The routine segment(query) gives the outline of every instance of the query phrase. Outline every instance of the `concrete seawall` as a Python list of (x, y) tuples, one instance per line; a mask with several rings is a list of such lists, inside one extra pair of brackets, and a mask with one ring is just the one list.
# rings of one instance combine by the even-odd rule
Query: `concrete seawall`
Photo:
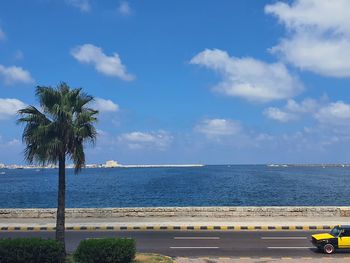
[[(66, 208), (66, 218), (103, 218), (107, 219), (120, 218), (177, 218), (183, 217), (190, 218), (254, 218), (282, 218), (287, 217), (310, 218), (324, 218), (341, 217), (345, 219), (350, 218), (350, 207), (319, 206), (315, 207), (308, 206), (300, 207), (284, 206), (286, 207), (160, 207), (138, 208)], [(56, 215), (56, 209), (0, 209), (0, 219), (22, 218), (23, 219), (53, 219)]]

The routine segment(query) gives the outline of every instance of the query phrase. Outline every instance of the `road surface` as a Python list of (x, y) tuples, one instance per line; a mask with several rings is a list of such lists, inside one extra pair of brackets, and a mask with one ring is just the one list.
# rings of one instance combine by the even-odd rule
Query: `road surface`
[[(271, 257), (275, 258), (284, 257), (310, 257), (315, 258), (327, 256), (313, 248), (310, 242), (310, 235), (318, 232), (312, 231), (66, 231), (66, 245), (69, 252), (73, 252), (81, 240), (89, 238), (112, 237), (128, 237), (136, 240), (138, 252), (158, 253), (174, 257)], [(23, 232), (17, 231), (0, 231), (0, 238), (13, 237), (33, 237), (54, 238), (54, 232), (38, 231), (40, 232), (30, 231)], [(330, 257), (346, 257), (350, 259), (350, 250), (346, 251), (340, 251)]]

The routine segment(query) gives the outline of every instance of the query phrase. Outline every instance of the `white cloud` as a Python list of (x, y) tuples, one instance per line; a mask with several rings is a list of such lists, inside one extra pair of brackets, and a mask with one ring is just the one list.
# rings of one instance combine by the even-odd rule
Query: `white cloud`
[(17, 139), (13, 139), (9, 141), (8, 144), (10, 146), (16, 146), (21, 145), (21, 141)]
[(328, 129), (335, 129), (340, 126), (345, 127), (346, 126), (350, 128), (350, 105), (342, 101), (329, 102), (327, 97), (323, 97), (319, 100), (311, 99), (305, 99), (299, 103), (293, 100), (289, 100), (285, 106), (281, 109), (272, 107), (265, 109), (263, 113), (267, 117), (274, 120), (282, 122), (287, 122), (291, 121), (296, 120), (303, 116), (310, 117), (316, 120), (320, 124)]
[(198, 123), (195, 127), (195, 131), (203, 134), (209, 138), (212, 138), (224, 136), (229, 136), (238, 134), (241, 132), (242, 128), (239, 122), (233, 120), (219, 119), (206, 119)]
[(125, 1), (121, 1), (118, 8), (118, 12), (123, 15), (126, 16), (130, 15), (131, 14), (131, 10), (129, 2)]
[(79, 9), (80, 9), (81, 12), (88, 12), (92, 9), (91, 8), (89, 0), (66, 0), (66, 3)]
[(0, 65), (0, 78), (3, 79), (3, 80), (6, 85), (10, 85), (20, 83), (28, 84), (34, 82), (34, 80), (31, 76), (29, 72), (20, 67), (14, 66), (6, 67), (2, 65)]
[(196, 55), (190, 62), (192, 64), (201, 65), (218, 72), (222, 77), (222, 81), (213, 89), (216, 91), (224, 94), (228, 96), (234, 96), (241, 97), (250, 101), (266, 102), (270, 101), (290, 98), (300, 93), (303, 89), (302, 85), (297, 78), (291, 75), (283, 64), (279, 63), (273, 63), (271, 64), (251, 58), (240, 58), (230, 57), (227, 52), (217, 49), (206, 49), (206, 50)]
[(146, 132), (134, 131), (136, 132), (126, 133), (123, 134), (118, 137), (118, 141), (125, 144), (131, 149), (145, 149), (143, 148), (153, 149), (164, 150), (170, 145), (173, 140), (173, 136), (169, 134), (170, 133), (164, 131), (152, 132)]
[(295, 0), (291, 5), (283, 2), (279, 2), (265, 7), (265, 12), (277, 16), (280, 22), (284, 24), (288, 31), (288, 36), (282, 40), (279, 44), (271, 49), (272, 52), (278, 54), (286, 61), (303, 70), (311, 71), (322, 75), (336, 77), (350, 77), (350, 26), (349, 19), (350, 1), (346, 0)]
[(288, 100), (286, 105), (282, 109), (274, 107), (270, 107), (264, 110), (263, 113), (267, 118), (281, 122), (287, 122), (294, 121), (300, 118), (301, 115), (310, 115), (314, 114), (321, 108), (324, 103), (328, 103), (326, 97), (324, 97), (319, 100), (311, 99), (309, 98), (305, 99), (299, 103), (292, 99)]
[(106, 99), (99, 98), (95, 98), (93, 102), (92, 103), (91, 107), (94, 109), (98, 110), (100, 112), (117, 112), (119, 109), (119, 105), (110, 100)]
[(283, 111), (278, 108), (272, 107), (268, 107), (270, 108), (265, 109), (263, 113), (267, 118), (275, 120), (281, 122), (288, 122), (296, 119), (296, 116), (294, 114)]
[(165, 131), (151, 132), (144, 132), (136, 131), (129, 133), (125, 133), (119, 136), (118, 140), (120, 141), (118, 142), (126, 143), (129, 148), (132, 149), (141, 149), (146, 148), (163, 150), (167, 148), (171, 143), (173, 140), (173, 136), (169, 134), (169, 133)]
[(287, 110), (293, 113), (297, 113), (301, 114), (308, 113), (313, 113), (317, 111), (323, 104), (328, 102), (328, 98), (324, 96), (325, 97), (321, 97), (319, 100), (308, 98), (305, 99), (299, 103), (294, 100), (291, 99), (287, 101), (287, 103), (285, 107), (286, 109)]
[(22, 108), (26, 107), (26, 104), (23, 102), (17, 99), (9, 98), (0, 98), (0, 120), (2, 120), (10, 118), (16, 115), (17, 111)]
[(297, 30), (306, 29), (311, 27), (318, 31), (322, 32), (326, 30), (333, 29), (337, 32), (346, 32), (350, 33), (350, 26), (348, 23), (348, 19), (350, 4), (348, 0), (294, 0), (290, 5), (283, 2), (277, 2), (271, 5), (267, 5), (265, 8), (265, 13), (276, 15), (282, 23), (284, 23), (290, 30)]
[[(274, 139), (274, 137), (266, 133), (245, 127), (238, 121), (230, 119), (204, 119), (196, 124), (194, 127), (194, 133), (190, 143), (194, 145), (194, 147), (207, 148), (207, 150), (230, 149), (241, 149), (243, 150), (260, 148), (260, 146), (266, 142), (270, 141)], [(198, 133), (205, 136), (198, 136)], [(212, 147), (212, 149), (208, 149), (208, 147)]]
[(322, 108), (315, 114), (315, 118), (321, 123), (327, 125), (333, 125), (350, 126), (350, 105), (345, 103), (341, 101), (336, 101), (338, 102), (331, 103), (328, 105)]
[(2, 28), (0, 28), (0, 41), (4, 41), (6, 39), (6, 35), (4, 31), (3, 32)]
[(71, 52), (72, 56), (81, 63), (93, 65), (97, 71), (105, 75), (117, 77), (121, 79), (126, 81), (130, 81), (134, 80), (134, 76), (127, 73), (126, 67), (123, 65), (119, 56), (116, 52), (111, 56), (107, 56), (100, 47), (95, 46), (91, 44), (85, 44), (74, 48)]

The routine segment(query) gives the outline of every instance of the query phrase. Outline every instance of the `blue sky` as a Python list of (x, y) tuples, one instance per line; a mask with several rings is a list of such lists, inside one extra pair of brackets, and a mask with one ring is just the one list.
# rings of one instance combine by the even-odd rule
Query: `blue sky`
[(311, 0), (277, 1), (215, 0), (190, 1), (134, 0), (123, 1), (71, 0), (15, 0), (0, 2), (0, 163), (23, 163), (21, 136), (22, 127), (15, 124), (16, 110), (28, 104), (37, 104), (34, 95), (36, 85), (54, 86), (63, 80), (73, 87), (82, 87), (97, 99), (93, 106), (100, 110), (98, 127), (99, 135), (96, 147), (87, 147), (88, 163), (100, 163), (110, 159), (125, 163), (201, 163), (212, 164), (235, 163), (316, 163), (349, 162), (350, 102), (349, 84), (350, 70), (350, 23), (346, 10), (350, 9), (350, 1), (342, 0), (323, 1)]

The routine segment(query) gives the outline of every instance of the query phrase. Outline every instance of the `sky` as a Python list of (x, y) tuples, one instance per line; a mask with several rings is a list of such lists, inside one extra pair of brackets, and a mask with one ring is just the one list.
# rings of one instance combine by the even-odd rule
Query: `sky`
[(24, 163), (21, 136), (24, 127), (16, 124), (16, 112), (27, 105), (38, 105), (35, 95), (36, 86), (57, 86), (62, 81), (74, 88), (80, 87), (96, 98), (91, 107), (99, 110), (98, 135), (96, 146), (86, 146), (87, 163), (103, 163), (110, 159), (125, 164), (169, 164), (188, 163), (221, 164), (308, 163), (350, 163), (350, 30), (350, 0), (294, 0), (288, 1), (262, 0), (192, 0), (165, 1), (161, 0), (103, 0), (13, 0), (0, 2), (0, 164)]

